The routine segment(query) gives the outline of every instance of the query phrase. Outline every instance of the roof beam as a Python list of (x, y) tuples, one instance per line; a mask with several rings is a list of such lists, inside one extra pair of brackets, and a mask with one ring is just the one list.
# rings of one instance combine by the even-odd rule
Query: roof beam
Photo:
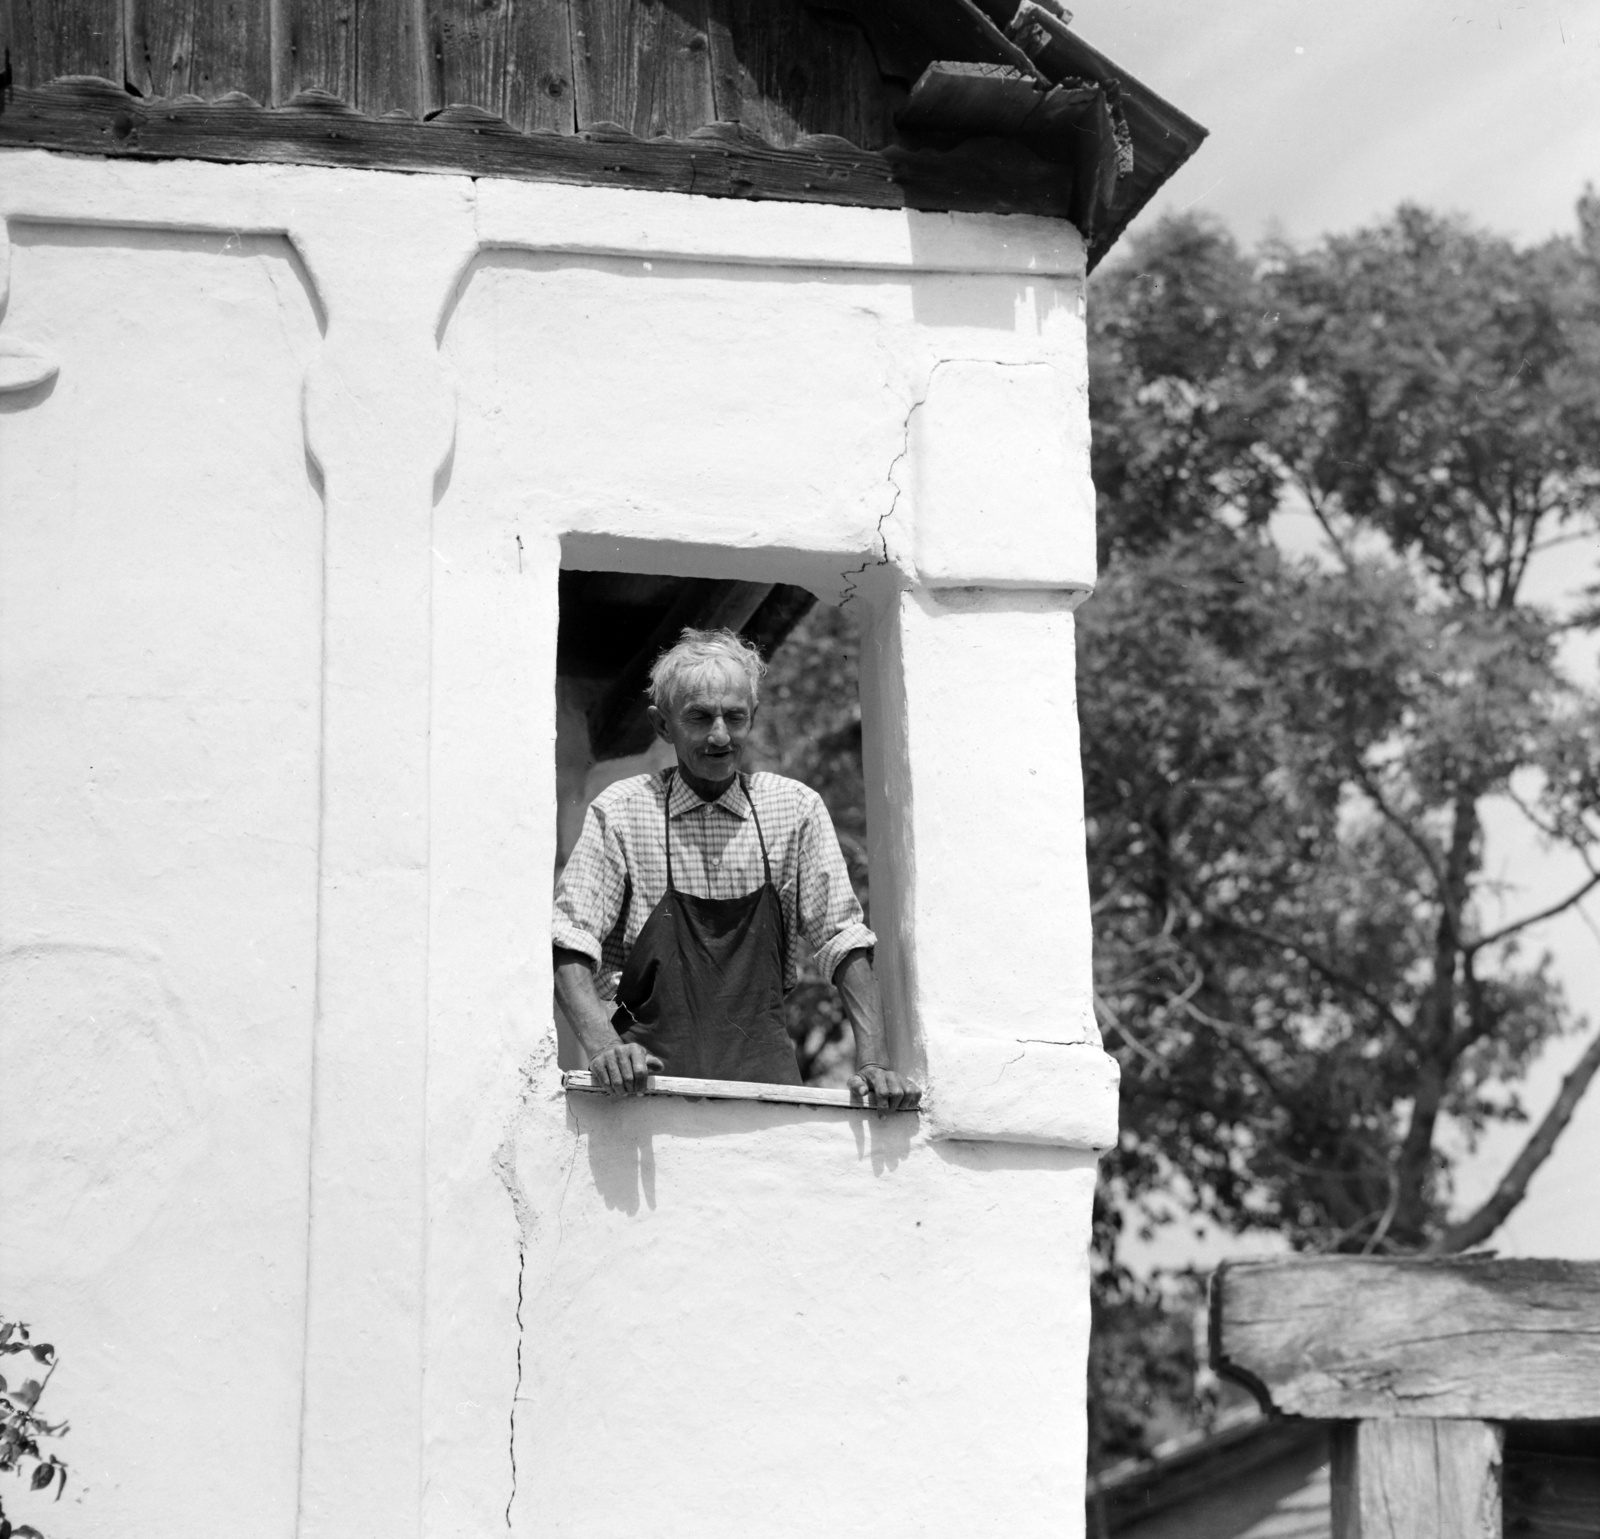
[(1251, 1389), (1265, 1409), (1298, 1416), (1340, 1420), (1407, 1418), (1560, 1421), (1600, 1418), (1600, 1263), (1535, 1260), (1324, 1258), (1226, 1264), (1212, 1278), (1210, 1350), (1217, 1371)]

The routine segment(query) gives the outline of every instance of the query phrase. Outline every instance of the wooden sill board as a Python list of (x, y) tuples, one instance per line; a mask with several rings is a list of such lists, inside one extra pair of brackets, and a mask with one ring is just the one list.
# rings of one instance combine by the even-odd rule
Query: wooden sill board
[[(876, 1110), (870, 1103), (859, 1099), (846, 1089), (804, 1086), (792, 1086), (660, 1075), (649, 1075), (646, 1082), (645, 1095), (706, 1099), (719, 1099), (833, 1107), (861, 1110)], [(589, 1071), (563, 1071), (562, 1080), (565, 1090), (602, 1095), (608, 1093), (595, 1085)]]

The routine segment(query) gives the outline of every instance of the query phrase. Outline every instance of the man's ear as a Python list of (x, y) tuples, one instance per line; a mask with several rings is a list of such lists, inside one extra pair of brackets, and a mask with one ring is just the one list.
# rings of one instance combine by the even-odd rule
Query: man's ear
[(658, 736), (665, 741), (672, 741), (671, 729), (668, 717), (652, 702), (647, 707), (647, 718)]

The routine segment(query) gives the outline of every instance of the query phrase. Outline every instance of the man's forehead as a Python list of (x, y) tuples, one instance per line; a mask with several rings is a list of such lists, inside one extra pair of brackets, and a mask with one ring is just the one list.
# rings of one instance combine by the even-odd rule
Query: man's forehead
[(753, 704), (753, 691), (747, 678), (732, 669), (721, 678), (715, 675), (687, 683), (679, 696), (677, 704), (680, 710), (716, 710), (725, 711), (735, 708), (751, 708)]

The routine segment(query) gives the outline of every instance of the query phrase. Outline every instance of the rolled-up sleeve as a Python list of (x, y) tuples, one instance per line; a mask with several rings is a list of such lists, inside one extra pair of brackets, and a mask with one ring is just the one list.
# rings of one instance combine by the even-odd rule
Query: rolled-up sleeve
[(876, 947), (876, 934), (865, 924), (863, 912), (853, 889), (832, 821), (820, 797), (815, 797), (799, 834), (799, 874), (800, 926), (805, 939), (815, 952), (817, 965), (825, 977), (831, 979), (838, 966), (851, 951)]
[(553, 945), (588, 955), (598, 971), (602, 964), (604, 938), (610, 935), (620, 915), (626, 891), (627, 868), (621, 843), (602, 810), (592, 804), (586, 813), (583, 828), (557, 883), (553, 921)]

